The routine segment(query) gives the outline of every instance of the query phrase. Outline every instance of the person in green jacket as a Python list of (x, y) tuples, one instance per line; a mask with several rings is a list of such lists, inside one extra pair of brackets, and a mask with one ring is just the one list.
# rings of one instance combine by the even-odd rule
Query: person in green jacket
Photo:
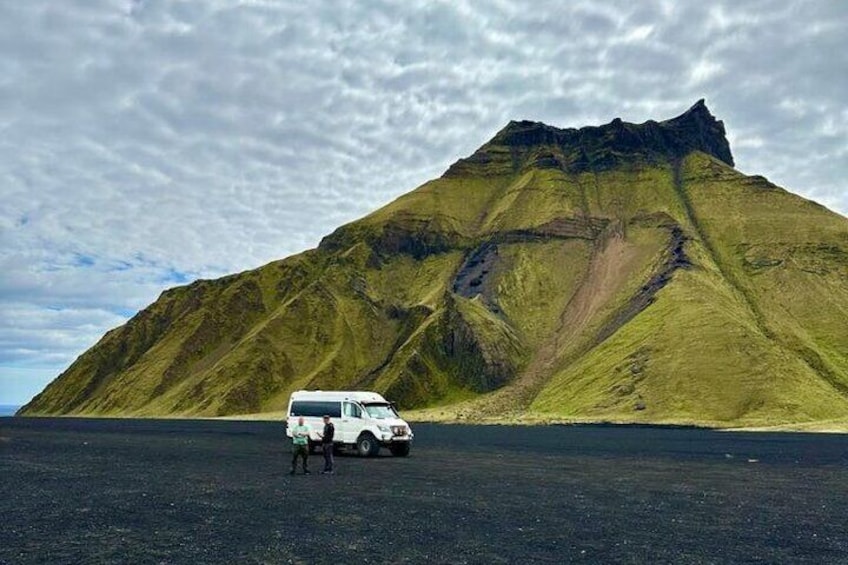
[(299, 417), (297, 425), (292, 427), (293, 456), (290, 474), (294, 476), (298, 457), (302, 457), (302, 465), (304, 474), (310, 474), (308, 467), (308, 459), (309, 451), (308, 444), (311, 431), (311, 427), (304, 422), (304, 417)]

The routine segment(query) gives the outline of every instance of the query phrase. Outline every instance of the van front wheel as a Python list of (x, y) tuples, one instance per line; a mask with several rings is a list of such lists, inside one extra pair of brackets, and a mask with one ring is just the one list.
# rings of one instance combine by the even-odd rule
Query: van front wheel
[(393, 456), (397, 456), (402, 457), (408, 456), (410, 452), (410, 445), (407, 441), (403, 443), (395, 443), (390, 446), (390, 450)]
[(380, 446), (375, 437), (371, 434), (366, 432), (361, 435), (357, 441), (357, 450), (360, 455), (368, 457), (373, 457), (378, 454)]

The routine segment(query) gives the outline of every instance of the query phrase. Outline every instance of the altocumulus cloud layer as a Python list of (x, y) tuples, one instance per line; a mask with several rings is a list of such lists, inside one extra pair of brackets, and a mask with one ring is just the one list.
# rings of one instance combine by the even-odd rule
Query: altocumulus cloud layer
[(24, 402), (109, 329), (120, 324), (170, 286), (254, 267), (316, 245), (322, 235), (440, 174), (453, 161), (470, 153), (511, 119), (533, 119), (564, 127), (605, 123), (618, 116), (633, 122), (676, 116), (701, 96), (727, 125), (739, 170), (759, 174), (845, 214), (848, 133), (848, 4), (841, 2), (538, 2), (349, 2), (89, 0), (67, 1), (0, 2), (0, 403)]

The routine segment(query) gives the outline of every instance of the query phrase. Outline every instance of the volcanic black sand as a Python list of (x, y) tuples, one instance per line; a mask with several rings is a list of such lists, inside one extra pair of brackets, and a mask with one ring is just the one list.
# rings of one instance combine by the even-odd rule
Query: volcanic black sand
[[(288, 476), (289, 450), (281, 424), (248, 422), (39, 419), (0, 418), (0, 563), (528, 563), (532, 562), (711, 563), (770, 562), (848, 563), (848, 436), (719, 432), (691, 429), (589, 426), (532, 428), (417, 425), (415, 444), (409, 458), (339, 456), (337, 476)], [(321, 454), (310, 459), (313, 471), (320, 470)]]

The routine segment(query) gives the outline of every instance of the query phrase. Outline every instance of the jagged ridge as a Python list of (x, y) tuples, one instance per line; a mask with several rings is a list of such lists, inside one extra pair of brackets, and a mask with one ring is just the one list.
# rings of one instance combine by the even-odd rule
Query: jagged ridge
[[(650, 121), (640, 124), (627, 123), (617, 118), (608, 124), (577, 129), (560, 129), (540, 122), (524, 121), (512, 121), (487, 144), (470, 157), (453, 165), (447, 174), (459, 174), (468, 166), (478, 164), (488, 165), (506, 155), (498, 148), (509, 148), (508, 156), (514, 167), (528, 166), (559, 168), (572, 173), (609, 170), (625, 163), (644, 162), (656, 163), (680, 158), (694, 151), (701, 151), (733, 167), (734, 163), (723, 123), (715, 118), (701, 99), (682, 115), (662, 122)], [(548, 147), (549, 151), (538, 151)]]

